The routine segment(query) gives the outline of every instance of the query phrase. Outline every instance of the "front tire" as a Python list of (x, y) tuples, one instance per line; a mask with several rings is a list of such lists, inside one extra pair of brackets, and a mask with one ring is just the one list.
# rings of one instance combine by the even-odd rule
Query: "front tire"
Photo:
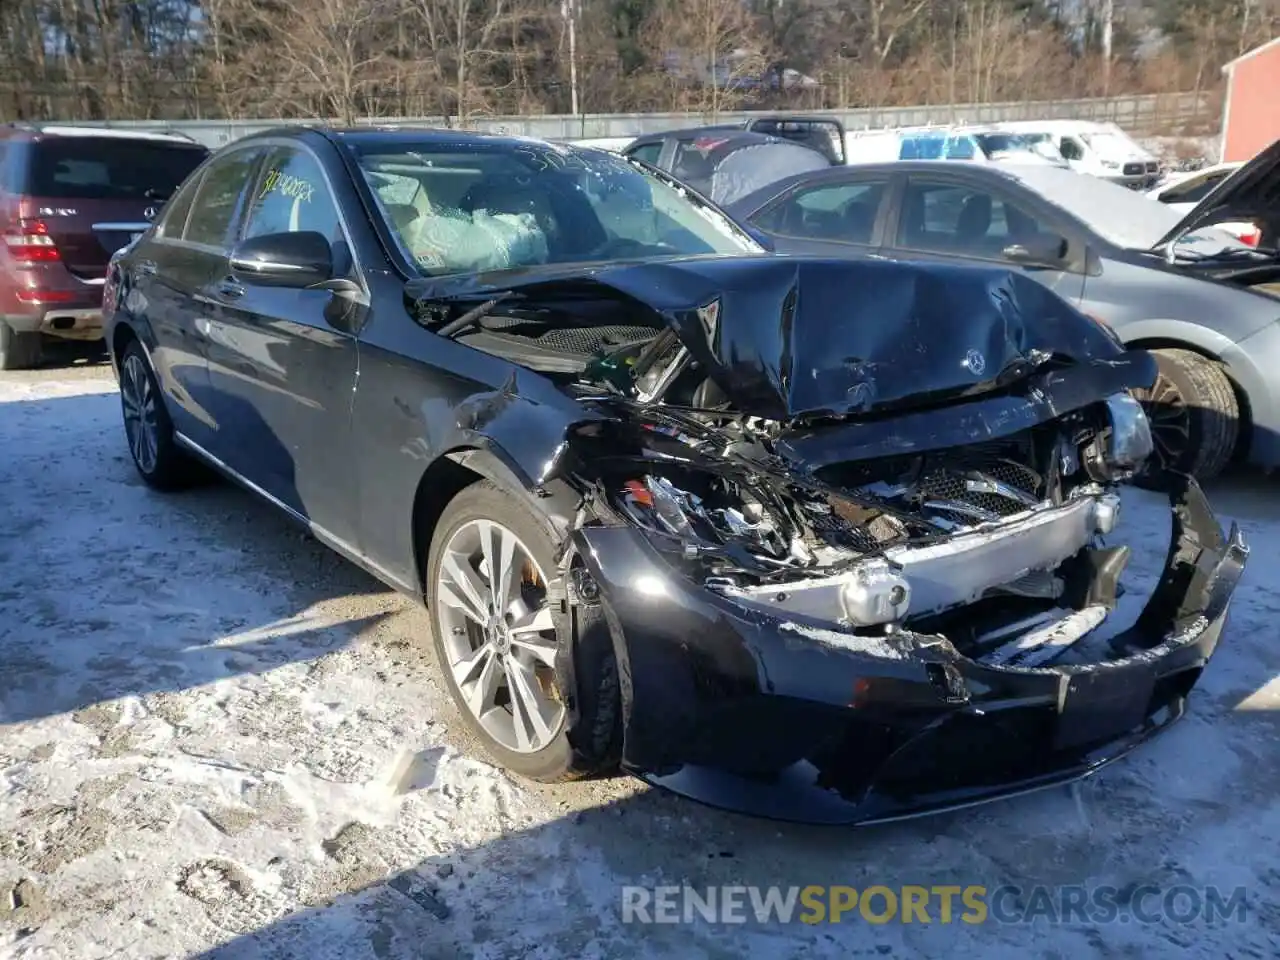
[(7, 323), (0, 321), (0, 371), (9, 371), (36, 368), (42, 360), (42, 342), (40, 332), (17, 332)]
[(1189, 350), (1169, 348), (1151, 351), (1158, 366), (1158, 376), (1151, 390), (1137, 392), (1150, 418), (1155, 449), (1143, 478), (1150, 483), (1166, 470), (1188, 474), (1201, 481), (1216, 477), (1230, 462), (1240, 434), (1239, 408), (1234, 389), (1221, 364)]
[[(485, 480), (464, 489), (449, 503), (436, 526), (429, 551), (426, 584), (436, 659), (448, 689), (470, 732), (500, 765), (521, 776), (546, 783), (575, 779), (604, 771), (613, 764), (619, 703), (616, 667), (611, 652), (601, 658), (598, 632), (580, 650), (573, 669), (578, 721), (571, 730), (563, 669), (566, 633), (579, 616), (555, 617), (547, 598), (547, 576), (556, 574), (555, 543), (546, 523), (521, 499)], [(608, 632), (601, 618), (597, 618), (597, 630)]]
[(135, 467), (145, 483), (158, 490), (169, 491), (181, 489), (191, 484), (197, 474), (197, 465), (177, 446), (172, 423), (167, 412), (159, 385), (152, 371), (150, 363), (141, 345), (136, 340), (129, 343), (120, 359), (120, 393), (126, 438)]

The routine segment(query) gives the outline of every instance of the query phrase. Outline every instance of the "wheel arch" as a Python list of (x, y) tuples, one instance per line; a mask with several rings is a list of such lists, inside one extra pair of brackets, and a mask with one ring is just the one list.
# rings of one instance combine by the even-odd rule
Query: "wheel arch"
[(109, 346), (113, 366), (118, 370), (120, 359), (130, 343), (134, 341), (142, 343), (141, 338), (129, 323), (121, 322), (116, 324), (112, 331)]
[(417, 485), (412, 508), (413, 554), (415, 584), (425, 597), (427, 559), (435, 529), (448, 504), (465, 489), (482, 480), (487, 480), (517, 496), (526, 497), (548, 524), (556, 538), (562, 541), (570, 534), (579, 498), (562, 480), (539, 485), (513, 461), (500, 446), (483, 438), (477, 438), (473, 444), (456, 446), (438, 456), (425, 470)]
[(1253, 426), (1252, 408), (1248, 393), (1231, 367), (1218, 352), (1203, 343), (1169, 336), (1146, 336), (1126, 341), (1126, 347), (1151, 351), (1163, 349), (1179, 349), (1194, 353), (1221, 365), (1234, 393), (1239, 413), (1238, 436), (1232, 460), (1238, 461), (1247, 456), (1251, 442)]

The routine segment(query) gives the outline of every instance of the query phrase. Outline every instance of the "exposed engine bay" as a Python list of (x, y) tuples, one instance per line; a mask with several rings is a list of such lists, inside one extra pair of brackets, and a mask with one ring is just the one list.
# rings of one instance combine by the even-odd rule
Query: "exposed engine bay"
[[(772, 442), (785, 428), (727, 412), (648, 406), (646, 454), (630, 458), (583, 445), (584, 458), (609, 505), (645, 531), (670, 560), (708, 588), (760, 612), (882, 637), (903, 626), (948, 634), (966, 655), (1027, 666), (1046, 663), (1099, 624), (1115, 596), (1086, 598), (1080, 588), (1093, 572), (1090, 549), (1116, 528), (1121, 504), (1116, 484), (1130, 475), (1152, 449), (1145, 416), (1133, 398), (1121, 395), (1005, 440), (918, 455), (839, 464), (805, 477), (792, 470)], [(1004, 650), (1011, 632), (1060, 626), (1040, 642)]]

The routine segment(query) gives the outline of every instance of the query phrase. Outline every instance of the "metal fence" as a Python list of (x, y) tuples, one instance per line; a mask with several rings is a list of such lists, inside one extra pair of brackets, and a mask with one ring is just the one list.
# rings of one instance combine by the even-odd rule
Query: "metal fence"
[[(1087, 99), (805, 111), (806, 115), (833, 117), (851, 130), (960, 122), (989, 122), (1031, 119), (1067, 119), (1111, 121), (1132, 133), (1216, 133), (1221, 107), (1218, 96), (1206, 92)], [(717, 115), (690, 113), (557, 115), (475, 118), (465, 125), (472, 129), (550, 139), (574, 139), (624, 137), (713, 122), (727, 123), (752, 117), (751, 112), (723, 112)], [(321, 118), (284, 120), (136, 121), (79, 122), (75, 125), (183, 133), (213, 148), (244, 136), (277, 126), (335, 122)], [(368, 118), (357, 122), (361, 125), (458, 127), (457, 118), (429, 117)]]

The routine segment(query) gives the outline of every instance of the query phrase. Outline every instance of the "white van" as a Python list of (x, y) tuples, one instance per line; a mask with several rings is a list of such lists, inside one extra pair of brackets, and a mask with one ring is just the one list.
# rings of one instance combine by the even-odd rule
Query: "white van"
[(1160, 178), (1160, 165), (1156, 157), (1136, 143), (1115, 124), (1073, 120), (1008, 121), (997, 125), (1000, 129), (1053, 144), (1071, 167), (1077, 171), (1137, 189), (1149, 189)]
[(846, 162), (850, 164), (887, 162), (901, 160), (961, 160), (979, 163), (997, 163), (1066, 166), (1065, 162), (1048, 143), (1036, 143), (1018, 134), (988, 126), (967, 126), (932, 126), (883, 130), (853, 131), (846, 133)]

